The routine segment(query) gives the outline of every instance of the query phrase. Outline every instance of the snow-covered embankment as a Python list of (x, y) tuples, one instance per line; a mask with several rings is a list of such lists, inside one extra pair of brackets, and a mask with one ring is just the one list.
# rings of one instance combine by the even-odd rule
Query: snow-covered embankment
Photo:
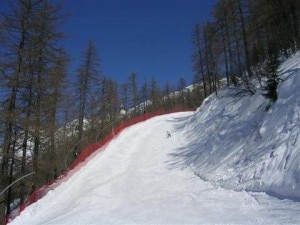
[(254, 96), (247, 96), (235, 95), (235, 90), (226, 89), (220, 92), (218, 97), (211, 95), (189, 120), (184, 131), (187, 145), (181, 148), (175, 155), (182, 166), (191, 166), (197, 175), (206, 180), (211, 181), (226, 188), (238, 190), (263, 191), (279, 197), (288, 198), (295, 200), (300, 200), (300, 96), (300, 53), (281, 64), (280, 72), (282, 81), (278, 88), (278, 99), (266, 112), (266, 107), (269, 103), (258, 90)]

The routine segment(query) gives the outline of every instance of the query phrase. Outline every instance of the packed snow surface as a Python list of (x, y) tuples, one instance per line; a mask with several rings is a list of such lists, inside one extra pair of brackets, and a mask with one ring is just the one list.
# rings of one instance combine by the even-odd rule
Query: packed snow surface
[[(300, 137), (298, 138), (300, 127), (300, 56), (296, 55), (281, 66), (281, 82), (278, 89), (279, 96), (277, 102), (270, 105), (258, 90), (254, 96), (244, 95), (236, 95), (236, 91), (228, 89), (220, 91), (218, 96), (210, 96), (195, 113), (189, 112), (172, 114), (156, 117), (128, 128), (115, 138), (99, 153), (66, 181), (50, 192), (44, 197), (24, 210), (10, 225), (55, 225), (118, 224), (300, 224)], [(167, 137), (167, 131), (171, 132), (171, 137)]]
[[(227, 190), (200, 179), (189, 166), (183, 169), (176, 163), (178, 158), (173, 155), (185, 147), (187, 138), (184, 134), (192, 113), (178, 113), (154, 118), (126, 129), (106, 147), (105, 151), (99, 154), (66, 182), (50, 192), (43, 198), (23, 211), (21, 215), (14, 220), (10, 225), (20, 225), (95, 224), (176, 224), (227, 223), (250, 224), (300, 223), (300, 204), (289, 200), (280, 200), (262, 193), (250, 193), (242, 191)], [(171, 137), (167, 138), (166, 132), (171, 131)]]

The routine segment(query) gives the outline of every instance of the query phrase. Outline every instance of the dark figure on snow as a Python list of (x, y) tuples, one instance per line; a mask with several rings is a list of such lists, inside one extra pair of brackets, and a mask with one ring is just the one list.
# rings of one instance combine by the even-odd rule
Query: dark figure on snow
[(171, 134), (168, 130), (167, 132), (167, 138), (170, 138), (171, 136)]

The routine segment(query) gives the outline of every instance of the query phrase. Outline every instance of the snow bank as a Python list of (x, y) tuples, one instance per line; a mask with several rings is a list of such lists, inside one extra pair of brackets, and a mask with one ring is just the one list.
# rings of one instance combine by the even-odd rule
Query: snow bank
[(186, 123), (184, 130), (184, 134), (186, 145), (180, 148), (174, 155), (177, 161), (182, 167), (191, 166), (197, 175), (204, 179), (231, 189), (240, 190), (263, 191), (280, 197), (300, 200), (300, 139), (299, 135), (300, 127), (300, 54), (298, 54), (283, 63), (280, 70), (282, 81), (279, 85), (278, 91), (279, 93), (277, 102), (266, 112), (268, 101), (258, 92), (253, 96), (242, 96), (236, 95), (234, 90), (227, 89), (220, 92), (218, 96), (210, 96), (197, 111)]

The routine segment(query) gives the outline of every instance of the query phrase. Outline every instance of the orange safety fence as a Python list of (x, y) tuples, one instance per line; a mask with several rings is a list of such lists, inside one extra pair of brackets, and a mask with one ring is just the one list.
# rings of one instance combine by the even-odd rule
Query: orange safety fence
[(192, 110), (178, 109), (171, 110), (160, 110), (148, 113), (138, 116), (129, 119), (122, 122), (121, 124), (114, 128), (112, 130), (104, 139), (98, 142), (88, 145), (84, 149), (68, 168), (68, 169), (63, 172), (58, 178), (49, 183), (35, 189), (23, 204), (16, 210), (10, 215), (6, 217), (3, 224), (5, 224), (17, 216), (27, 207), (40, 199), (47, 194), (49, 190), (52, 190), (68, 179), (77, 171), (83, 166), (96, 154), (105, 149), (104, 146), (108, 144), (113, 138), (126, 128), (136, 124), (147, 120), (156, 116), (172, 113), (179, 112), (190, 111)]

